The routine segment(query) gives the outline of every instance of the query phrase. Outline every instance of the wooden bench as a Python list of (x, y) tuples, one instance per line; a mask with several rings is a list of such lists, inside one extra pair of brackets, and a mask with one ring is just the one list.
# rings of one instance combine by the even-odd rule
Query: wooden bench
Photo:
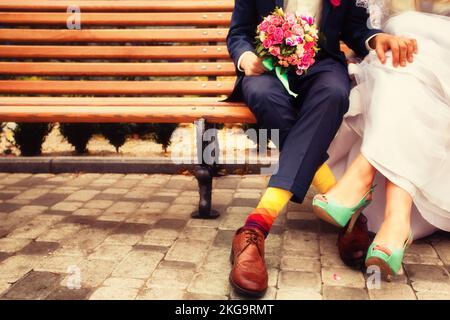
[[(71, 1), (61, 0), (0, 0), (0, 122), (93, 122), (196, 123), (197, 137), (202, 137), (205, 129), (217, 123), (254, 123), (256, 119), (245, 104), (222, 102), (223, 98), (230, 93), (234, 85), (235, 69), (227, 51), (225, 41), (234, 4), (234, 0), (75, 0)], [(209, 218), (217, 217), (218, 213), (211, 209), (212, 178), (216, 167), (206, 164), (202, 156), (206, 143), (197, 138), (197, 163), (195, 174), (199, 184), (200, 196), (199, 210), (194, 213), (194, 217)], [(73, 22), (73, 14), (67, 11), (70, 6), (77, 6), (80, 11), (81, 29), (68, 29), (67, 21)], [(39, 77), (35, 81), (25, 78), (30, 76)]]
[[(223, 98), (231, 92), (234, 82), (235, 68), (228, 54), (225, 42), (234, 2), (230, 0), (185, 0), (179, 1), (157, 0), (98, 1), (84, 0), (40, 0), (0, 0), (0, 122), (95, 122), (178, 123), (195, 122), (200, 137), (209, 124), (220, 123), (255, 123), (253, 115), (244, 104), (222, 102)], [(202, 160), (201, 153), (206, 144), (198, 140), (198, 164), (195, 171), (200, 190), (199, 210), (192, 215), (202, 218), (214, 218), (219, 214), (211, 209), (211, 196), (213, 169)], [(69, 6), (78, 6), (81, 29), (71, 29), (67, 26), (77, 21), (77, 10), (68, 12)]]

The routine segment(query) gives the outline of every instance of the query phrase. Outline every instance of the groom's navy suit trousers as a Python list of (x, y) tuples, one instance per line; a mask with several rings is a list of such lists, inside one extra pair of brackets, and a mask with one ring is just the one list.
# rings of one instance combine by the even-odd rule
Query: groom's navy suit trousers
[[(350, 81), (347, 70), (345, 57), (340, 50), (340, 40), (342, 40), (357, 53), (362, 56), (367, 54), (365, 42), (370, 36), (382, 31), (378, 30), (368, 29), (366, 23), (368, 16), (366, 9), (356, 5), (355, 0), (342, 0), (340, 7), (332, 7), (329, 0), (324, 0), (319, 39), (320, 51), (315, 64), (301, 77), (293, 72), (289, 74), (290, 89), (299, 94), (296, 99), (288, 93), (274, 73), (267, 73), (257, 76), (246, 76), (238, 70), (238, 77), (234, 91), (228, 100), (233, 101), (242, 100), (249, 106), (261, 128), (279, 130), (279, 147), (281, 151), (278, 172), (271, 177), (268, 185), (291, 191), (293, 195), (292, 201), (302, 202), (316, 171), (328, 159), (327, 150), (336, 133), (349, 106)], [(227, 42), (229, 52), (236, 65), (241, 54), (246, 51), (254, 51), (254, 40), (256, 27), (276, 6), (283, 7), (283, 0), (236, 0)]]

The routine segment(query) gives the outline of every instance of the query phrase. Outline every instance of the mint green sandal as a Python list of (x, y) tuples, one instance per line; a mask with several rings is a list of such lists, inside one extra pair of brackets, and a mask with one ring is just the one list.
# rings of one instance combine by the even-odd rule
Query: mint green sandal
[(405, 242), (403, 248), (394, 248), (390, 246), (382, 246), (372, 243), (368, 250), (365, 263), (366, 267), (376, 266), (380, 269), (381, 273), (386, 281), (390, 282), (392, 280), (393, 276), (397, 275), (401, 268), (405, 251), (412, 242), (413, 236), (411, 231), (408, 238)]
[(336, 226), (342, 228), (346, 226), (349, 222), (348, 232), (351, 232), (353, 228), (356, 221), (363, 210), (370, 204), (372, 200), (369, 196), (371, 196), (375, 187), (374, 185), (368, 192), (367, 191), (357, 205), (353, 207), (349, 208), (344, 206), (340, 204), (336, 201), (328, 196), (322, 195), (316, 195), (314, 198), (312, 203), (314, 212), (319, 218)]

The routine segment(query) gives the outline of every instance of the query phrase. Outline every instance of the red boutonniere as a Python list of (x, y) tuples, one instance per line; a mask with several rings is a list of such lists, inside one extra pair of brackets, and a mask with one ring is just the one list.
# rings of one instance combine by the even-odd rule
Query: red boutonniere
[(333, 7), (334, 8), (335, 8), (341, 5), (341, 0), (330, 0), (331, 4)]

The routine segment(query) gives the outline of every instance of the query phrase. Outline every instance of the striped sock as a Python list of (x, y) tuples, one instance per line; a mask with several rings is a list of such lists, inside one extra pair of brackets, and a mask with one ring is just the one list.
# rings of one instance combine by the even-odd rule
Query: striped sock
[(315, 188), (317, 192), (323, 194), (329, 191), (337, 182), (334, 175), (329, 167), (325, 162), (317, 171), (313, 179), (312, 184)]
[(256, 209), (254, 209), (247, 219), (244, 227), (249, 227), (258, 229), (267, 237), (274, 222), (276, 218), (286, 205), (289, 201), (292, 196), (291, 192), (282, 189), (269, 187), (264, 194), (259, 203)]

